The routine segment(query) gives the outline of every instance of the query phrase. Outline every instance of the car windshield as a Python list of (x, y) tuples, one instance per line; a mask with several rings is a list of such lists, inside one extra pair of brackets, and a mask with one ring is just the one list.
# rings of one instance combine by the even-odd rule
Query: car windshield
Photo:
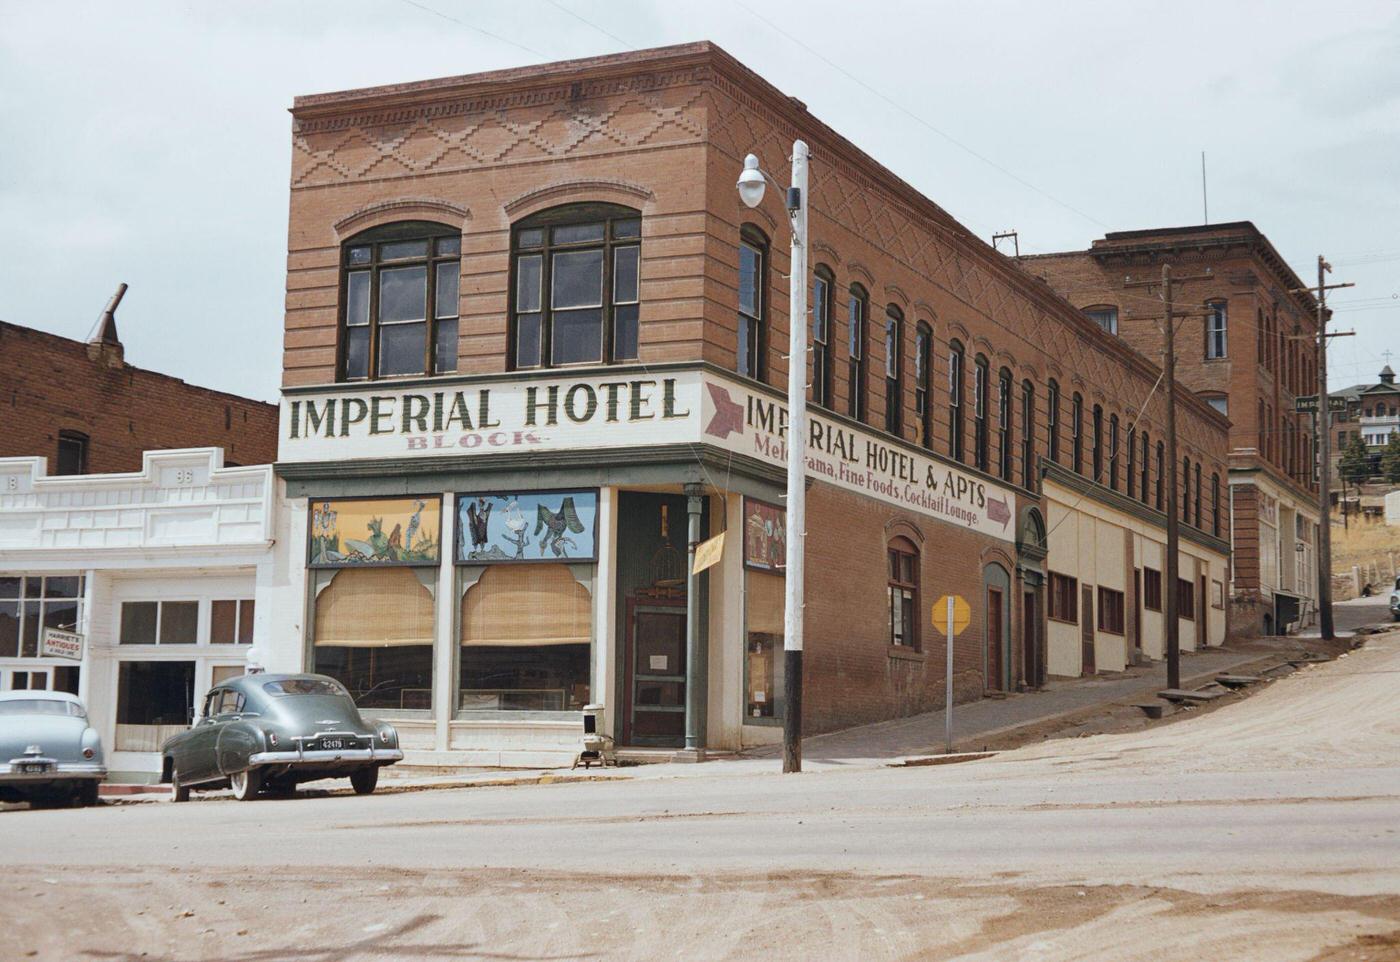
[(319, 679), (308, 679), (294, 678), (264, 683), (264, 691), (274, 695), (297, 695), (301, 694), (341, 696), (348, 696), (344, 689), (332, 682)]
[(86, 717), (84, 710), (79, 704), (65, 700), (37, 698), (33, 699), (20, 699), (0, 701), (0, 715), (52, 715), (82, 718)]

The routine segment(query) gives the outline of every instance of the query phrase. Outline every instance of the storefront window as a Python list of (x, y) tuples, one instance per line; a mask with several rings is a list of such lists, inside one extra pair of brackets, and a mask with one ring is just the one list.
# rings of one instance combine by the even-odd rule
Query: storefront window
[(745, 721), (782, 719), (785, 701), (783, 667), (785, 579), (782, 575), (747, 569), (745, 577), (746, 674)]
[(435, 568), (378, 567), (317, 572), (316, 583), (313, 671), (333, 677), (346, 686), (358, 705), (365, 708), (431, 710), (432, 690)]
[(459, 708), (463, 710), (579, 710), (589, 701), (592, 629), (592, 597), (589, 589), (577, 581), (571, 568), (561, 564), (537, 565), (492, 565), (482, 570), (480, 578), (465, 591), (461, 606), (461, 685)]
[(52, 628), (68, 632), (78, 632), (81, 619), (81, 601), (84, 590), (84, 579), (79, 576), (44, 577), (31, 576), (27, 577), (0, 577), (0, 657), (39, 657), (43, 628)]
[(192, 719), (194, 697), (195, 661), (124, 661), (119, 664), (118, 675), (117, 724), (114, 747), (118, 751), (158, 751), (166, 739), (187, 729)]

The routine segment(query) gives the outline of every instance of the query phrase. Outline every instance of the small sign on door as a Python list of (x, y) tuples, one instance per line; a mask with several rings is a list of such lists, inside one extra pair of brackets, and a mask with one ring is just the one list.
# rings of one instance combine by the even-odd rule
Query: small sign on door
[(669, 662), (668, 656), (664, 655), (651, 655), (649, 658), (649, 670), (663, 672), (667, 670)]

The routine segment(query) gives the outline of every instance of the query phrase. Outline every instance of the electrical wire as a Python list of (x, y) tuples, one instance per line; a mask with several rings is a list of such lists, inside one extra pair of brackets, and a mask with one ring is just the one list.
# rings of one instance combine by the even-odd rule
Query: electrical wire
[(437, 10), (417, 0), (400, 0), (405, 4), (456, 24), (466, 29), (496, 41), (503, 43), (541, 58), (547, 58), (548, 55), (529, 47), (488, 31), (478, 26), (466, 22)]

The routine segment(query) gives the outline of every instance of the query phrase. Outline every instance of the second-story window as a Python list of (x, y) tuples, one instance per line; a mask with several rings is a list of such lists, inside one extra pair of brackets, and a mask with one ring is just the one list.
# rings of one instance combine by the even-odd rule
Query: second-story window
[(1102, 483), (1104, 465), (1103, 460), (1103, 406), (1095, 404), (1092, 410), (1092, 440), (1091, 445), (1093, 474), (1092, 478), (1095, 482)]
[(56, 461), (52, 475), (78, 475), (87, 473), (89, 438), (85, 433), (68, 430), (61, 430), (58, 437)]
[(1164, 442), (1158, 440), (1156, 450), (1155, 508), (1159, 511), (1164, 511), (1165, 459), (1165, 447)]
[(987, 471), (989, 463), (988, 397), (989, 387), (989, 365), (986, 357), (979, 354), (975, 359), (974, 382), (974, 465), (980, 470)]
[(954, 460), (962, 462), (964, 458), (964, 420), (963, 416), (964, 372), (965, 357), (963, 347), (959, 341), (952, 340), (949, 347), (949, 365), (948, 378), (949, 400), (949, 454)]
[(765, 374), (766, 333), (765, 328), (766, 307), (767, 241), (753, 228), (746, 226), (743, 230), (739, 248), (737, 347), (736, 370), (740, 375), (763, 381)]
[(915, 407), (918, 423), (919, 441), (926, 448), (932, 448), (933, 432), (930, 394), (932, 351), (932, 331), (926, 324), (920, 323), (917, 328), (915, 347)]
[(902, 359), (901, 355), (902, 325), (902, 314), (893, 304), (887, 307), (885, 331), (886, 381), (886, 430), (894, 434), (900, 434), (902, 427)]
[(1206, 328), (1206, 359), (1212, 359), (1223, 358), (1227, 356), (1227, 309), (1225, 301), (1213, 301), (1207, 303)]
[(1047, 457), (1052, 462), (1058, 463), (1060, 451), (1060, 389), (1056, 380), (1052, 379), (1048, 383), (1046, 420), (1047, 426)]
[(1070, 430), (1071, 432), (1073, 468), (1076, 473), (1083, 474), (1083, 402), (1081, 394), (1077, 392), (1073, 395)]
[(640, 217), (636, 211), (610, 205), (578, 205), (537, 214), (516, 225), (513, 231), (514, 269), (514, 367), (521, 369), (635, 360), (638, 355)]
[(1022, 430), (1021, 449), (1022, 471), (1022, 485), (1028, 489), (1033, 489), (1035, 477), (1034, 437), (1035, 433), (1035, 390), (1031, 380), (1025, 380), (1022, 385), (1021, 400), (1021, 416)]
[(824, 268), (818, 267), (814, 275), (811, 310), (812, 314), (812, 367), (811, 398), (814, 403), (825, 408), (832, 408), (832, 393), (830, 329), (832, 286), (831, 274)]
[(1128, 427), (1126, 438), (1126, 466), (1125, 475), (1127, 496), (1131, 499), (1136, 497), (1136, 446), (1137, 436), (1135, 427)]
[(850, 417), (861, 422), (866, 421), (867, 361), (867, 342), (866, 319), (867, 298), (864, 289), (858, 285), (853, 285), (849, 290), (848, 313), (848, 397), (847, 412)]
[(998, 467), (1000, 476), (1005, 480), (1012, 481), (1014, 472), (1013, 453), (1013, 437), (1014, 433), (1012, 399), (1012, 378), (1009, 369), (1002, 368), (999, 372), (997, 391), (998, 441)]
[(1120, 439), (1119, 434), (1120, 426), (1117, 414), (1111, 414), (1109, 424), (1109, 487), (1113, 490), (1117, 490), (1119, 479), (1119, 445)]
[(343, 381), (454, 372), (457, 366), (458, 284), (460, 273), (460, 232), (453, 227), (423, 222), (405, 222), (372, 229), (346, 242), (342, 254), (343, 286), (339, 369)]
[(1144, 430), (1141, 436), (1140, 499), (1143, 504), (1147, 504), (1149, 497), (1150, 463), (1150, 440), (1148, 432)]

